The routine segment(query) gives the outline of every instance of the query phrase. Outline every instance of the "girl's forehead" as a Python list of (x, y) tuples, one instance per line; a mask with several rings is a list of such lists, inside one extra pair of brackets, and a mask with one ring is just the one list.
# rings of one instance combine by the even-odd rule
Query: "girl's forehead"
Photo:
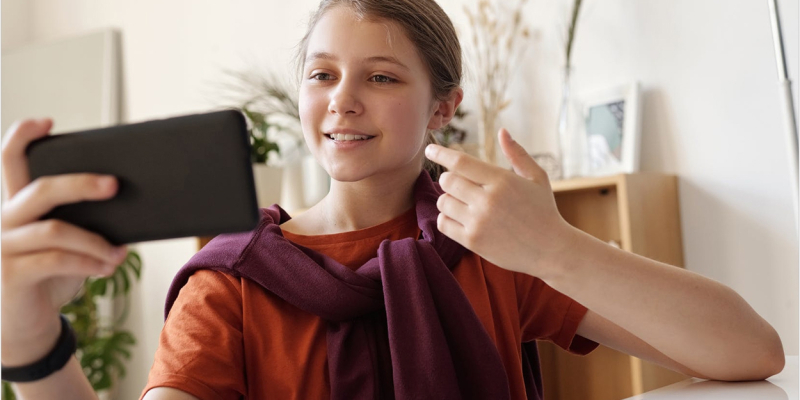
[(391, 20), (367, 18), (361, 18), (346, 6), (338, 6), (329, 10), (320, 18), (309, 37), (306, 55), (306, 62), (319, 58), (332, 59), (373, 59), (382, 57), (393, 58), (402, 62), (407, 68), (421, 67), (422, 63), (413, 44), (399, 25)]

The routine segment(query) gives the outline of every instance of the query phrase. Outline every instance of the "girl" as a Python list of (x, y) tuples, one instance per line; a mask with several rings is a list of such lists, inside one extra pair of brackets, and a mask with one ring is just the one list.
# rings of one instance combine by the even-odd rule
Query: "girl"
[[(301, 44), (300, 114), (306, 143), (333, 180), (327, 197), (293, 220), (276, 205), (262, 210), (263, 220), (255, 231), (217, 237), (181, 269), (168, 293), (165, 324), (143, 399), (471, 398), (516, 399), (542, 398), (535, 339), (547, 339), (574, 353), (587, 354), (600, 343), (693, 376), (721, 380), (761, 380), (783, 369), (783, 348), (775, 331), (733, 290), (694, 273), (621, 251), (573, 228), (559, 216), (547, 175), (503, 129), (498, 133), (501, 149), (513, 166), (513, 173), (432, 143), (431, 132), (449, 123), (462, 98), (460, 47), (450, 20), (433, 0), (323, 0)], [(27, 120), (10, 129), (3, 144), (4, 177), (10, 199), (2, 208), (2, 366), (24, 366), (46, 357), (62, 333), (57, 309), (73, 295), (87, 275), (109, 274), (125, 253), (94, 234), (57, 221), (36, 221), (57, 204), (113, 197), (116, 187), (112, 177), (81, 174), (30, 180), (23, 155), (27, 143), (48, 133), (52, 121)], [(74, 356), (60, 370), (34, 382), (16, 384), (17, 391), (26, 398), (95, 398)], [(435, 184), (436, 170), (431, 161), (447, 168)]]

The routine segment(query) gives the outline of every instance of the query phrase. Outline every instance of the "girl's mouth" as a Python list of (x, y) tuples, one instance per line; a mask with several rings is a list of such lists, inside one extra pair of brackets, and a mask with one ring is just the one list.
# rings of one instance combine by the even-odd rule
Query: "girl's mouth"
[(341, 134), (324, 134), (328, 139), (336, 143), (346, 144), (347, 143), (356, 143), (368, 141), (374, 138), (374, 136), (361, 135)]

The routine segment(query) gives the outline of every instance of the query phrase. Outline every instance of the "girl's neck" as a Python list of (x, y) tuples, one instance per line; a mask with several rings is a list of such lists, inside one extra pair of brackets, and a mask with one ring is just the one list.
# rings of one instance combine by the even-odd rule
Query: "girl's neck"
[(340, 233), (363, 229), (378, 225), (397, 217), (414, 206), (414, 186), (421, 171), (396, 174), (390, 177), (374, 176), (355, 182), (343, 182), (332, 180), (330, 191), (322, 200), (307, 211), (288, 222), (284, 228), (290, 232), (305, 235), (320, 235)]
[(375, 176), (356, 182), (339, 182), (332, 179), (330, 192), (323, 200), (322, 217), (329, 229), (336, 232), (348, 232), (368, 228), (388, 221), (402, 214), (414, 205), (414, 186), (420, 171), (414, 173), (396, 174), (389, 178)]

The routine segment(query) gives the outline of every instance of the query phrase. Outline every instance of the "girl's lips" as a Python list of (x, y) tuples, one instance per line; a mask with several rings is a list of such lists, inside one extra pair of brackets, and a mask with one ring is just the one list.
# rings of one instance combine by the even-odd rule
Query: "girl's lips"
[(336, 127), (325, 130), (323, 130), (323, 134), (326, 136), (333, 134), (347, 134), (363, 136), (374, 137), (374, 135), (369, 135), (363, 132), (356, 129), (345, 128), (341, 127)]
[(337, 141), (333, 139), (328, 135), (323, 135), (326, 137), (326, 141), (330, 142), (333, 145), (338, 149), (348, 149), (360, 147), (366, 144), (371, 141), (376, 137), (370, 137), (369, 139), (361, 140)]

